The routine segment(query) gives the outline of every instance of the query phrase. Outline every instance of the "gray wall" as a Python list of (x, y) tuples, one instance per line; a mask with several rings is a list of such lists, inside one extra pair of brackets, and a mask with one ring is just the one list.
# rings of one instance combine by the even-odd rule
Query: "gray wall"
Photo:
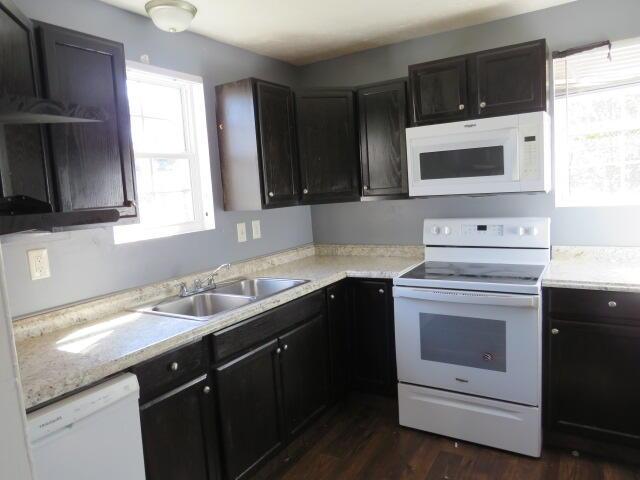
[[(640, 2), (636, 0), (580, 0), (566, 5), (476, 26), (412, 40), (302, 67), (301, 83), (310, 86), (351, 86), (400, 77), (407, 76), (407, 65), (540, 38), (547, 38), (551, 50), (558, 50), (605, 39), (616, 40), (640, 35)], [(386, 243), (421, 244), (421, 220), (427, 217), (542, 215), (552, 217), (552, 242), (557, 245), (640, 245), (640, 207), (588, 208), (555, 208), (553, 194), (533, 195), (502, 195), (493, 197), (473, 198), (454, 197), (384, 202), (312, 206), (314, 240), (318, 242), (353, 243)]]
[[(2, 239), (11, 310), (14, 317), (68, 303), (205, 269), (227, 261), (234, 261), (272, 252), (311, 242), (312, 234), (309, 207), (286, 208), (262, 212), (222, 212), (222, 194), (217, 144), (215, 130), (214, 85), (250, 76), (295, 85), (297, 71), (295, 67), (190, 33), (173, 35), (157, 30), (147, 18), (129, 13), (94, 0), (15, 0), (19, 7), (30, 17), (125, 43), (127, 59), (138, 60), (141, 54), (148, 54), (153, 65), (202, 76), (204, 80), (210, 139), (216, 230), (122, 245), (114, 245), (111, 227), (53, 234), (26, 234)], [(48, 247), (52, 274), (50, 279), (30, 281), (26, 251), (38, 247)], [(236, 243), (235, 223), (239, 221), (249, 222), (253, 219), (261, 219), (262, 239)]]

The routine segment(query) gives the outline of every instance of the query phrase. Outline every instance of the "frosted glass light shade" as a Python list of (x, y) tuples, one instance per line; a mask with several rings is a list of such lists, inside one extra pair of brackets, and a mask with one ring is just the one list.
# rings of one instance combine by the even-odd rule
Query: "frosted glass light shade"
[(156, 26), (160, 29), (172, 33), (181, 32), (187, 29), (197, 12), (196, 7), (187, 1), (181, 0), (151, 0), (145, 6), (145, 10)]

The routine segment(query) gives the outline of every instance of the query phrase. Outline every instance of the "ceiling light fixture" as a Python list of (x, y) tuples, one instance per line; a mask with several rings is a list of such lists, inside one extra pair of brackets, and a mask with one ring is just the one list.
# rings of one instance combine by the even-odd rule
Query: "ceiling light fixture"
[(145, 4), (145, 9), (147, 13), (157, 27), (162, 30), (173, 33), (180, 32), (186, 30), (197, 13), (197, 8), (190, 3), (184, 0), (152, 0)]

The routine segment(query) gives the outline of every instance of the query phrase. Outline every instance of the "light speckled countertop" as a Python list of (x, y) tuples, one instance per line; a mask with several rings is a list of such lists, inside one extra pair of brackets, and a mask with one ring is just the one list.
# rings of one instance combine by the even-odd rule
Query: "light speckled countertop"
[(213, 320), (205, 323), (158, 315), (128, 312), (122, 312), (103, 318), (44, 333), (40, 336), (26, 336), (18, 339), (16, 343), (25, 402), (28, 409), (100, 380), (171, 349), (175, 348), (321, 288), (347, 277), (378, 278), (392, 278), (405, 269), (422, 261), (421, 257), (359, 255), (340, 255), (310, 256), (254, 272), (253, 276), (279, 277), (310, 280), (310, 282), (252, 304), (220, 314)]
[(552, 260), (545, 271), (542, 281), (544, 287), (568, 288), (617, 291), (640, 292), (640, 248), (632, 247), (553, 247)]

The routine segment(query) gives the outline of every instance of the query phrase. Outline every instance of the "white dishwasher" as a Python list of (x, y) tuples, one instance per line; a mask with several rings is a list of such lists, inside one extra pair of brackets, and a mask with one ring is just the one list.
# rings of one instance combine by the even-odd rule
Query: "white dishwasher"
[(31, 446), (36, 480), (144, 480), (145, 476), (138, 402), (139, 388), (136, 376), (126, 373), (34, 412), (28, 415), (28, 433)]

